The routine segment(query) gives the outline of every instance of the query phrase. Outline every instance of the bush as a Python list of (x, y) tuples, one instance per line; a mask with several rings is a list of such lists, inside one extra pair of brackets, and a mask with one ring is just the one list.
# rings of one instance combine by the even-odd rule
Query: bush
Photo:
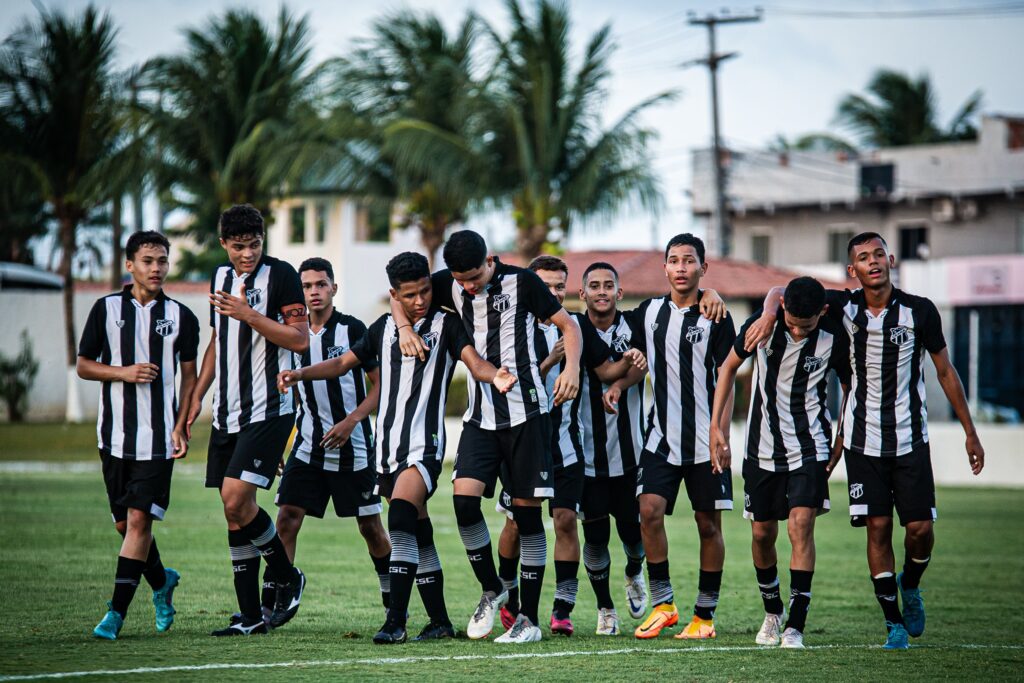
[(21, 337), (21, 348), (17, 356), (11, 359), (0, 352), (0, 396), (7, 404), (10, 422), (23, 422), (28, 403), (28, 395), (40, 366), (32, 351), (32, 347), (27, 330), (22, 330)]
[(458, 372), (453, 377), (448, 394), (448, 398), (445, 411), (445, 415), (449, 417), (460, 417), (464, 414), (468, 407), (468, 395), (467, 374), (463, 372)]

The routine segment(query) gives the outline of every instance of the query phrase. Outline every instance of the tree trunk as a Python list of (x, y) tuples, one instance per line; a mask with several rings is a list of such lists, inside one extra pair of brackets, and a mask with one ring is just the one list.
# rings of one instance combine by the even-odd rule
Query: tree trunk
[(432, 273), (435, 268), (435, 261), (436, 253), (443, 243), (445, 230), (447, 226), (444, 218), (436, 217), (433, 221), (429, 222), (420, 221), (421, 242), (426, 252), (430, 269)]
[(141, 182), (134, 190), (132, 194), (133, 222), (133, 231), (138, 232), (144, 230), (144, 221), (143, 210), (144, 196)]
[(524, 267), (537, 256), (540, 255), (542, 247), (546, 240), (548, 231), (548, 225), (532, 225), (519, 229), (517, 233), (517, 251)]
[(74, 294), (73, 261), (75, 252), (77, 220), (65, 206), (57, 206), (57, 212), (60, 234), (61, 254), (59, 272), (63, 279), (63, 312), (66, 347), (67, 386), (66, 407), (66, 420), (70, 422), (81, 422), (82, 416), (75, 370), (77, 354), (74, 320)]
[(122, 198), (118, 196), (112, 199), (111, 214), (112, 240), (111, 285), (111, 290), (116, 291), (122, 287), (122, 262), (124, 257), (124, 253), (122, 245), (123, 227), (122, 220)]

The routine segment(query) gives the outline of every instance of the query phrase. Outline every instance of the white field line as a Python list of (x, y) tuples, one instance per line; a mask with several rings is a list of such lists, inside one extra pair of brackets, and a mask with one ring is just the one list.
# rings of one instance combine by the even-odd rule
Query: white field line
[[(636, 647), (616, 649), (533, 653), (527, 652), (487, 655), (451, 655), (367, 658), (363, 659), (317, 660), (298, 660), (258, 663), (215, 663), (200, 665), (184, 665), (156, 667), (58, 672), (36, 674), (0, 676), (0, 681), (22, 681), (73, 678), (91, 676), (117, 676), (164, 673), (230, 670), (251, 670), (293, 667), (328, 667), (332, 668), (365, 665), (378, 665), (495, 660), (540, 659), (570, 657), (596, 657), (628, 654), (675, 655), (709, 652), (747, 652), (777, 649), (757, 646), (699, 646), (656, 649), (640, 648)], [(912, 646), (912, 649), (945, 650), (1024, 650), (1024, 645), (970, 644)], [(808, 650), (861, 650), (880, 649), (879, 645), (812, 645), (804, 648)]]

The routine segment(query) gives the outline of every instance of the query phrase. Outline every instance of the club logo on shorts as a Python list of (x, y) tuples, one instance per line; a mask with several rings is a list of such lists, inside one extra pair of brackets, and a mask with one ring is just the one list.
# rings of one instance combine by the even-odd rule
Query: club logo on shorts
[(439, 340), (439, 332), (433, 331), (426, 334), (422, 337), (424, 344), (428, 350), (432, 350), (436, 345)]
[(804, 371), (810, 373), (814, 372), (824, 366), (825, 359), (821, 357), (808, 356), (805, 360), (803, 367)]
[(510, 295), (506, 294), (498, 294), (493, 297), (492, 306), (495, 311), (502, 312), (506, 311), (511, 307)]
[(340, 357), (345, 353), (346, 349), (344, 346), (331, 346), (327, 348), (326, 360), (328, 360)]
[(849, 489), (849, 494), (852, 499), (860, 499), (862, 496), (864, 491), (863, 488), (863, 484), (859, 483), (851, 483)]
[(256, 468), (260, 467), (263, 461), (259, 459), (255, 459), (254, 458), (253, 463)]
[(750, 508), (751, 503), (749, 494), (744, 493), (744, 507), (748, 509)]
[(890, 342), (897, 345), (902, 346), (905, 344), (912, 343), (914, 339), (914, 333), (910, 328), (903, 326), (897, 326), (890, 329)]
[(247, 289), (245, 293), (247, 302), (250, 307), (256, 307), (262, 300), (262, 290), (258, 288), (254, 289)]
[(698, 344), (702, 342), (705, 336), (705, 328), (698, 326), (689, 326), (686, 333), (686, 341), (692, 345)]
[(507, 509), (511, 509), (512, 505), (512, 498), (510, 494), (502, 489), (501, 496), (501, 505)]
[(548, 472), (544, 471), (543, 470), (540, 474), (541, 479), (545, 481), (548, 479)]
[(370, 492), (364, 490), (361, 494), (363, 499), (368, 501), (371, 495)]
[(174, 332), (174, 321), (170, 319), (159, 319), (155, 321), (154, 331), (159, 335), (165, 338)]
[(630, 346), (630, 338), (625, 335), (613, 335), (612, 347), (615, 352), (623, 354), (629, 350)]

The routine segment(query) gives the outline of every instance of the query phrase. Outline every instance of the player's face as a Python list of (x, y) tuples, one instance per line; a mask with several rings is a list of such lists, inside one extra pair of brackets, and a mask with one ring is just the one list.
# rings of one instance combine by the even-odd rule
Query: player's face
[(236, 272), (248, 274), (254, 271), (262, 255), (263, 240), (261, 236), (246, 236), (232, 237), (227, 239), (221, 238), (220, 243), (226, 250), (229, 260)]
[(465, 291), (471, 295), (475, 296), (483, 291), (492, 278), (494, 271), (494, 261), (492, 256), (487, 256), (483, 264), (477, 268), (468, 271), (458, 272), (452, 271), (452, 276)]
[(300, 276), (306, 305), (310, 311), (321, 312), (331, 309), (332, 301), (337, 292), (337, 286), (328, 276), (326, 272), (322, 271), (307, 270), (302, 272)]
[(706, 271), (707, 265), (701, 262), (695, 248), (691, 245), (676, 245), (671, 248), (668, 254), (664, 268), (668, 280), (673, 291), (680, 294), (688, 294), (698, 288), (700, 279)]
[(854, 247), (851, 252), (848, 273), (851, 277), (856, 277), (864, 288), (877, 288), (884, 287), (890, 282), (890, 269), (895, 266), (894, 257), (888, 252), (886, 247), (881, 240), (876, 238)]
[(826, 305), (819, 314), (806, 318), (799, 318), (790, 314), (788, 311), (785, 311), (784, 318), (786, 326), (793, 338), (799, 340), (805, 338), (816, 329), (821, 317), (826, 313), (828, 306)]
[(604, 269), (597, 269), (589, 273), (580, 292), (581, 298), (585, 303), (589, 311), (599, 314), (605, 314), (615, 310), (617, 301), (621, 300), (622, 293), (615, 276), (611, 271)]
[(560, 304), (564, 302), (566, 291), (567, 273), (560, 270), (555, 271), (549, 270), (538, 270), (537, 274), (556, 298)]
[(135, 253), (133, 259), (126, 261), (126, 268), (133, 278), (134, 283), (150, 294), (155, 294), (160, 291), (168, 273), (169, 267), (169, 261), (167, 249), (161, 245), (151, 244), (143, 244)]
[(390, 289), (391, 296), (400, 303), (406, 316), (412, 321), (417, 321), (426, 315), (430, 307), (432, 299), (431, 281), (429, 277), (425, 277), (418, 280), (400, 283), (397, 289)]

